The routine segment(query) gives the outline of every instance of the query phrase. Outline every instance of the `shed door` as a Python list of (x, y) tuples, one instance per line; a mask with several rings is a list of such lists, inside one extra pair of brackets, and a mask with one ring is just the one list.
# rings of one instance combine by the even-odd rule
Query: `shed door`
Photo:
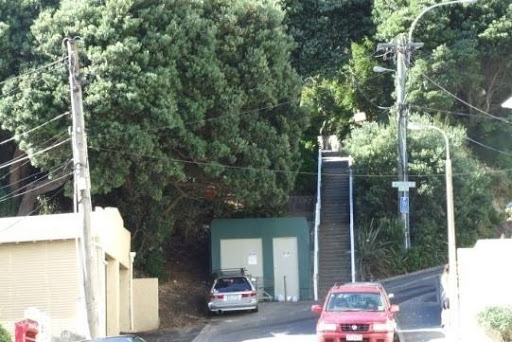
[(273, 243), (274, 280), (275, 285), (274, 290), (275, 291), (274, 295), (276, 299), (283, 298), (289, 299), (295, 297), (298, 301), (299, 297), (299, 273), (298, 264), (297, 241), (297, 237), (287, 237), (283, 238), (274, 238)]
[(221, 256), (220, 264), (222, 269), (229, 268), (246, 268), (249, 274), (250, 274), (254, 277), (263, 277), (262, 240), (257, 238), (253, 239), (221, 239), (220, 244), (221, 251), (220, 252)]

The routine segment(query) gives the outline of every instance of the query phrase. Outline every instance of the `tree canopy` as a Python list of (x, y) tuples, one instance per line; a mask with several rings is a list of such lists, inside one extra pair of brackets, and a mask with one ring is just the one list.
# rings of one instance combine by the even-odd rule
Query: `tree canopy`
[[(122, 212), (126, 226), (134, 231), (138, 248), (149, 253), (157, 251), (174, 226), (199, 228), (213, 215), (233, 215), (240, 211), (257, 215), (267, 215), (279, 212), (294, 184), (295, 176), (300, 167), (298, 142), (308, 120), (298, 107), (299, 77), (289, 63), (293, 44), (283, 25), (284, 14), (280, 7), (268, 1), (239, 0), (186, 1), (176, 0), (154, 1), (140, 0), (80, 1), (61, 1), (59, 9), (44, 10), (30, 28), (35, 40), (37, 55), (48, 63), (59, 59), (65, 54), (62, 43), (65, 38), (79, 36), (81, 41), (82, 77), (92, 180), (93, 204), (117, 206)], [(5, 85), (0, 117), (4, 128), (18, 134), (69, 109), (69, 90), (65, 68), (60, 71), (15, 80)], [(19, 145), (28, 150), (66, 128), (69, 122), (60, 121), (29, 137), (20, 136)], [(49, 170), (71, 156), (70, 150), (32, 158), (32, 163), (42, 169)], [(19, 91), (9, 94), (16, 87)]]
[[(434, 130), (412, 131), (409, 135), (409, 179), (416, 182), (416, 188), (410, 190), (410, 218), (412, 249), (406, 254), (409, 258), (404, 266), (408, 270), (434, 266), (444, 262), (447, 249), (445, 244), (438, 242), (447, 240), (445, 170), (446, 151), (444, 139), (440, 133)], [(396, 161), (396, 123), (392, 119), (389, 124), (367, 123), (353, 130), (344, 145), (347, 151), (354, 159), (356, 221), (359, 228), (364, 230), (372, 226), (372, 221), (386, 222), (392, 217), (396, 217), (398, 205), (397, 192), (391, 185), (391, 181), (396, 179), (397, 168)], [(448, 126), (438, 122), (434, 124), (444, 130), (449, 138), (453, 172), (454, 202), (458, 246), (471, 246), (478, 237), (491, 237), (495, 226), (501, 221), (493, 206), (492, 178), (487, 169), (468, 148), (465, 129), (460, 126)], [(415, 115), (410, 120), (426, 124), (432, 124), (431, 120)], [(394, 244), (400, 251), (402, 244), (403, 234), (396, 234)], [(383, 234), (391, 234), (390, 230)]]

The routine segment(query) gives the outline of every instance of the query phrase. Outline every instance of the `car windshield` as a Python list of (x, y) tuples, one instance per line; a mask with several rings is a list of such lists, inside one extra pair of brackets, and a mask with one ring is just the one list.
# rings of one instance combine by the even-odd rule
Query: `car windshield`
[(357, 293), (352, 292), (348, 293), (332, 293), (329, 298), (326, 310), (329, 311), (384, 311), (384, 307), (382, 299), (380, 293), (376, 292), (359, 292)]
[(252, 290), (251, 286), (247, 279), (243, 277), (233, 277), (231, 278), (221, 278), (216, 281), (213, 291), (216, 292), (233, 292), (248, 291)]

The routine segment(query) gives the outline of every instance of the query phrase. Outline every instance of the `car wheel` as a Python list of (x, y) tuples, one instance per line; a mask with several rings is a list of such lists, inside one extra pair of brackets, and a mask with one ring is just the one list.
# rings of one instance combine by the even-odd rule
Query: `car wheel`
[(259, 308), (257, 307), (251, 311), (256, 312), (260, 311), (259, 310)]
[(400, 342), (400, 338), (397, 332), (395, 331), (394, 333), (393, 342)]

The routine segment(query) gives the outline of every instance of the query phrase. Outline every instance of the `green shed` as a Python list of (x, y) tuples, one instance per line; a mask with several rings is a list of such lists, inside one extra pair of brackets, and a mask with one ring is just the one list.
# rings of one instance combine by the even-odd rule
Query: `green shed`
[(214, 219), (211, 225), (211, 265), (212, 271), (219, 269), (232, 268), (246, 268), (255, 279), (260, 295), (269, 295), (274, 299), (303, 300), (312, 298), (311, 283), (310, 254), (310, 229), (306, 218), (298, 217), (285, 217), (282, 218)]

